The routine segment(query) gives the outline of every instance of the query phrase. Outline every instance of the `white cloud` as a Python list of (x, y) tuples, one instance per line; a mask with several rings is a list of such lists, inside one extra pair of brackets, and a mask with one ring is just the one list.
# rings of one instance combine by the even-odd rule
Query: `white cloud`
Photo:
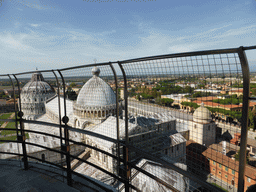
[(37, 27), (41, 25), (38, 24), (29, 24), (33, 27)]

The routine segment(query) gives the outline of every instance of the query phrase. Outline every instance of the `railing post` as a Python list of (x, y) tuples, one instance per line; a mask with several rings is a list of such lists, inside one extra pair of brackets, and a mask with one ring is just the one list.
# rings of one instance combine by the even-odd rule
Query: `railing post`
[(120, 137), (119, 133), (120, 135), (119, 126), (119, 109), (118, 94), (118, 85), (116, 72), (112, 64), (111, 63), (110, 61), (109, 64), (110, 62), (110, 66), (114, 75), (116, 90), (116, 116), (117, 138), (117, 155), (118, 159), (117, 166), (117, 173), (119, 176), (120, 162)]
[[(14, 107), (15, 111), (15, 123), (16, 133), (17, 139), (19, 134), (18, 126), (17, 111), (17, 105), (16, 101), (15, 88), (13, 81), (9, 74), (8, 75), (8, 76), (12, 84), (13, 90)], [(18, 152), (19, 154), (19, 145), (17, 142), (17, 146)], [(19, 155), (19, 160), (20, 160), (20, 156)], [(21, 162), (20, 162), (20, 166), (21, 166)]]
[(125, 144), (123, 152), (124, 163), (125, 171), (125, 181), (126, 179), (125, 188), (125, 192), (129, 192), (130, 190), (130, 186), (129, 188), (130, 182), (130, 175), (131, 171), (130, 170), (130, 166), (128, 165), (129, 159), (129, 151), (128, 147), (129, 143), (128, 126), (128, 98), (127, 85), (127, 81), (125, 72), (121, 63), (118, 60), (118, 64), (121, 70), (123, 76), (124, 82), (124, 90), (125, 108)]
[(19, 102), (19, 110), (18, 115), (20, 118), (20, 133), (22, 134), (17, 136), (17, 140), (21, 142), (22, 143), (23, 155), (24, 169), (27, 170), (28, 168), (28, 163), (26, 147), (25, 141), (26, 137), (25, 139), (24, 124), (22, 116), (23, 116), (23, 115), (21, 103), (20, 91), (20, 87), (19, 82), (16, 76), (13, 74), (14, 77), (16, 81), (18, 86)]
[(62, 73), (61, 74), (60, 70), (57, 70), (61, 77), (63, 85), (64, 103), (64, 115), (62, 119), (62, 121), (65, 125), (64, 130), (64, 134), (65, 144), (62, 144), (61, 146), (61, 150), (66, 153), (66, 157), (67, 175), (67, 184), (70, 186), (72, 186), (72, 181), (71, 166), (70, 155), (70, 151), (69, 138), (69, 133), (67, 128), (67, 124), (69, 120), (68, 116), (67, 118), (66, 105), (66, 99), (65, 86), (65, 82)]
[(248, 130), (248, 113), (249, 103), (250, 83), (249, 68), (247, 59), (243, 47), (239, 47), (238, 52), (239, 58), (241, 63), (243, 78), (243, 101), (242, 112), (241, 131), (240, 151), (239, 164), (239, 168), (238, 187), (238, 191), (244, 191), (244, 178), (245, 174), (246, 158), (247, 137)]
[[(58, 110), (59, 114), (59, 127), (60, 141), (60, 145), (61, 147), (63, 142), (62, 133), (62, 128), (61, 123), (62, 125), (61, 116), (61, 111), (60, 96), (60, 84), (57, 76), (55, 72), (54, 71), (53, 69), (52, 71), (56, 79), (56, 82), (58, 87), (57, 91), (58, 99), (58, 104), (59, 112)], [(61, 166), (63, 166), (63, 162), (62, 159), (64, 156), (65, 155), (61, 154)], [(63, 178), (63, 183), (64, 181), (64, 176)]]

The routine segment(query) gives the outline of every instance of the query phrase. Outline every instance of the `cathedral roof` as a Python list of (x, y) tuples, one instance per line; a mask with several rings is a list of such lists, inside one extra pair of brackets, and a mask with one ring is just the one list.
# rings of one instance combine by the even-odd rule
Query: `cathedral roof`
[(41, 73), (33, 73), (32, 76), (31, 80), (22, 88), (22, 93), (40, 93), (38, 94), (47, 93), (55, 93), (55, 92), (53, 88), (50, 84), (45, 81)]
[(193, 120), (197, 122), (206, 123), (211, 121), (212, 120), (211, 113), (206, 107), (205, 109), (203, 102), (200, 107), (196, 109), (193, 115)]
[(94, 107), (114, 105), (116, 104), (116, 96), (114, 92), (110, 86), (103, 80), (99, 77), (100, 70), (96, 67), (95, 66), (92, 70), (93, 77), (86, 82), (80, 91), (77, 100), (76, 104), (80, 105), (81, 106), (87, 106)]

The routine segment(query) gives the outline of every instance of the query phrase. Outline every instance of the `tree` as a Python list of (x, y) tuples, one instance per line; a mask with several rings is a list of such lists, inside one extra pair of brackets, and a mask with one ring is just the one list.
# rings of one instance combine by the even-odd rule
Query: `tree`
[[(240, 150), (239, 149), (236, 155), (235, 153), (235, 157), (234, 155), (236, 161), (239, 161), (240, 154)], [(246, 151), (246, 162), (248, 165), (249, 160), (248, 151)]]
[(77, 83), (74, 82), (70, 83), (69, 87), (70, 86), (72, 88), (76, 86), (76, 84)]
[(249, 122), (248, 129), (251, 128), (253, 128), (255, 131), (256, 127), (256, 111), (255, 110), (251, 111), (249, 109), (249, 116), (248, 114), (249, 118)]
[(71, 89), (68, 89), (66, 92), (66, 97), (70, 99), (71, 100), (76, 100), (77, 99), (77, 95), (76, 92)]

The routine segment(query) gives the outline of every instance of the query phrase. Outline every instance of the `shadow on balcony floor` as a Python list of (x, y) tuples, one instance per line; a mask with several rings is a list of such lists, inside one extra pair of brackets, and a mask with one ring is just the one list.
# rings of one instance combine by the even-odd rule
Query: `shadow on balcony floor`
[[(70, 192), (87, 191), (85, 192), (105, 191), (100, 188), (96, 186), (77, 177), (73, 177), (73, 187), (67, 186), (65, 178), (63, 183), (62, 171), (58, 168), (45, 164), (29, 162), (29, 170), (25, 170), (20, 166), (20, 162), (16, 160), (0, 160), (0, 192), (12, 192), (16, 191), (23, 192), (42, 192), (46, 191), (48, 192), (53, 191)], [(109, 191), (114, 191), (110, 186), (106, 186), (101, 183), (98, 184), (110, 189)]]

